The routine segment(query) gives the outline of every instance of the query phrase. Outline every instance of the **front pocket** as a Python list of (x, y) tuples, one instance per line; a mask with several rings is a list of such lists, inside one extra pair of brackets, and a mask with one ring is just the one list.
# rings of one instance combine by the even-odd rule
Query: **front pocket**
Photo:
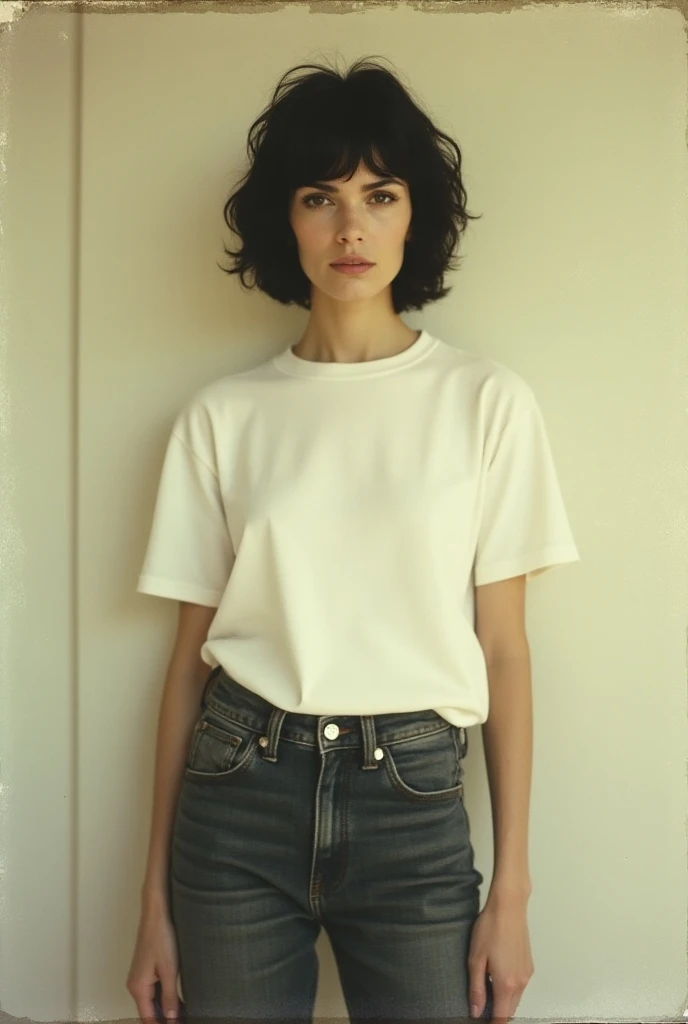
[(257, 747), (257, 736), (253, 731), (242, 725), (228, 721), (225, 726), (209, 719), (212, 713), (206, 710), (196, 724), (192, 734), (185, 770), (185, 777), (198, 781), (206, 781), (221, 780), (248, 767)]
[(385, 766), (391, 783), (398, 792), (411, 801), (430, 802), (461, 798), (463, 794), (463, 771), (460, 748), (457, 742), (457, 730), (452, 725), (408, 739), (396, 741), (389, 745), (383, 745)]

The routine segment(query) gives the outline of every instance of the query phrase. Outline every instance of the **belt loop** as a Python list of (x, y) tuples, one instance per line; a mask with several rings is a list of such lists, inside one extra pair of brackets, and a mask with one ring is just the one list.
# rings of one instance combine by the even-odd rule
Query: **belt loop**
[(374, 756), (374, 752), (376, 748), (376, 737), (374, 716), (360, 716), (363, 741), (363, 762), (362, 766), (363, 770), (378, 769), (379, 763)]
[(201, 699), (201, 706), (206, 707), (206, 699), (211, 688), (211, 684), (222, 670), (222, 665), (220, 664), (213, 669), (212, 669), (205, 683)]
[(267, 728), (267, 733), (259, 739), (259, 745), (265, 749), (262, 755), (264, 760), (272, 762), (277, 762), (277, 750), (280, 734), (282, 724), (287, 712), (277, 707), (273, 707), (269, 720)]

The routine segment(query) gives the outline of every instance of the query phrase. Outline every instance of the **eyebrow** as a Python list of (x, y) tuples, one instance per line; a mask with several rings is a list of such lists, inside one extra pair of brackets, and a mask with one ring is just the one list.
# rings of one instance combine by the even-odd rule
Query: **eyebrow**
[[(365, 192), (370, 191), (385, 185), (392, 184), (402, 185), (401, 181), (392, 177), (380, 179), (365, 185), (361, 186), (361, 191)], [(316, 187), (330, 193), (335, 193), (340, 190), (336, 187), (323, 182), (316, 181), (311, 185), (302, 187)]]

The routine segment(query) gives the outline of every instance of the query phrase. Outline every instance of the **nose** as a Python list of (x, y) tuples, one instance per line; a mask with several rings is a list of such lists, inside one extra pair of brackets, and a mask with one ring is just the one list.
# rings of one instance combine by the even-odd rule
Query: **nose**
[(344, 242), (356, 240), (354, 241), (359, 242), (362, 234), (360, 230), (351, 229), (346, 231), (340, 231), (338, 235), (339, 239)]
[(357, 218), (354, 213), (351, 213), (343, 217), (340, 230), (338, 232), (338, 237), (343, 241), (360, 240), (362, 234), (362, 230), (356, 223)]

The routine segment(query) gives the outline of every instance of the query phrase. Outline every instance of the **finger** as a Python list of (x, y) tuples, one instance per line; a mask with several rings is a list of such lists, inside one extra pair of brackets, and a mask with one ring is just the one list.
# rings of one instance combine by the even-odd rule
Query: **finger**
[(510, 1011), (510, 1017), (514, 1017), (516, 1013), (523, 992), (523, 988), (522, 990), (515, 992), (512, 996)]
[(179, 999), (176, 986), (176, 975), (170, 972), (161, 975), (162, 991), (162, 997), (161, 1001), (163, 1014), (167, 1019), (173, 1019), (179, 1017)]
[(153, 986), (150, 986), (145, 992), (135, 998), (138, 1013), (141, 1020), (155, 1020), (155, 1013), (153, 1001)]
[(476, 1018), (480, 1017), (484, 1010), (486, 997), (485, 985), (486, 973), (485, 963), (473, 966), (469, 971), (469, 1001), (471, 1017)]
[(493, 999), (492, 1018), (493, 1024), (506, 1024), (510, 1017), (513, 993), (513, 989), (505, 988), (499, 978), (492, 977), (492, 993)]

